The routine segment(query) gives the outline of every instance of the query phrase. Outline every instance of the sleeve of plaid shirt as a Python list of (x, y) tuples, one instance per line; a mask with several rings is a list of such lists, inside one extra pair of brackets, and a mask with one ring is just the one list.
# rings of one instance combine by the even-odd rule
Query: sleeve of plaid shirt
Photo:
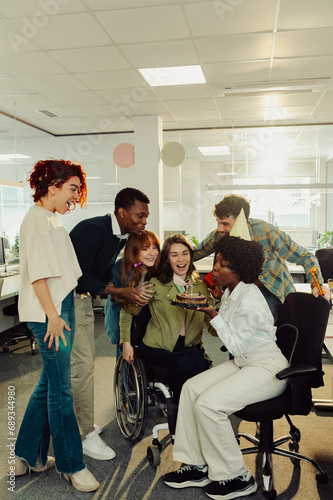
[[(312, 285), (313, 279), (311, 273), (311, 269), (314, 265), (317, 269), (318, 279), (321, 284), (323, 283), (323, 279), (321, 273), (319, 264), (315, 256), (312, 254), (305, 248), (299, 245), (287, 234), (274, 226), (270, 224), (266, 223), (266, 229), (265, 233), (258, 241), (265, 247), (269, 246), (269, 241), (264, 241), (269, 237), (271, 247), (273, 247), (278, 253), (280, 257), (289, 262), (303, 266), (308, 280)], [(269, 231), (267, 231), (268, 227)]]
[(208, 256), (214, 253), (214, 247), (215, 241), (219, 238), (219, 234), (217, 230), (214, 230), (206, 236), (206, 238), (200, 243), (196, 246), (194, 248), (194, 261), (196, 261)]

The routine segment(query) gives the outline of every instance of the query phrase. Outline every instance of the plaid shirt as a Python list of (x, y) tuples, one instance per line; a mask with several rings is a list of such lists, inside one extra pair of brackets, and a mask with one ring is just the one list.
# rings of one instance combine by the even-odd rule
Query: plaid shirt
[[(248, 219), (248, 227), (251, 239), (260, 243), (263, 248), (264, 254), (264, 263), (262, 272), (259, 277), (260, 282), (274, 295), (283, 302), (289, 293), (295, 291), (293, 281), (285, 261), (300, 265), (304, 268), (308, 280), (311, 284), (313, 280), (310, 270), (314, 265), (317, 269), (319, 283), (323, 285), (323, 279), (321, 273), (319, 264), (315, 256), (291, 239), (291, 237), (276, 227), (264, 221), (257, 219)], [(194, 260), (198, 260), (214, 253), (214, 243), (221, 237), (218, 231), (214, 230), (206, 236), (204, 240), (194, 248)]]

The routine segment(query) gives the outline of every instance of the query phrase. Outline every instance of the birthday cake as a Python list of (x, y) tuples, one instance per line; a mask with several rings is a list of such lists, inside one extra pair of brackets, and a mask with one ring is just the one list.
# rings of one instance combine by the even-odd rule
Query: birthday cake
[(197, 294), (191, 293), (193, 294), (185, 293), (180, 293), (176, 295), (175, 303), (176, 302), (185, 304), (189, 304), (198, 305), (198, 306), (207, 302), (207, 297), (201, 294)]

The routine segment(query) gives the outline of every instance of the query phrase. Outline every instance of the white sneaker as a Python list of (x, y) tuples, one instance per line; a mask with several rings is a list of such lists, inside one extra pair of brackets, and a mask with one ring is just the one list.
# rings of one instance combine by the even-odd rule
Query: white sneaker
[(98, 426), (100, 425), (94, 424), (94, 428), (95, 432), (99, 435), (101, 434), (103, 430), (102, 427)]
[(88, 456), (97, 460), (109, 460), (115, 458), (116, 454), (101, 438), (94, 430), (86, 436), (82, 443), (83, 453)]

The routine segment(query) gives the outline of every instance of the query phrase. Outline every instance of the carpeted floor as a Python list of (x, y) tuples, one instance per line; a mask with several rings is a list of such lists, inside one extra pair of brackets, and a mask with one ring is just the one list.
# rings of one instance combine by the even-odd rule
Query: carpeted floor
[[(13, 494), (19, 500), (58, 500), (83, 498), (98, 500), (106, 499), (125, 500), (185, 500), (207, 498), (202, 490), (193, 488), (182, 490), (175, 490), (167, 487), (160, 479), (161, 475), (178, 467), (179, 463), (172, 463), (172, 447), (166, 430), (160, 437), (165, 445), (161, 455), (161, 465), (157, 468), (152, 468), (147, 462), (146, 451), (151, 442), (150, 432), (155, 423), (165, 421), (159, 410), (154, 408), (149, 415), (145, 436), (141, 441), (133, 443), (124, 439), (120, 433), (115, 419), (113, 405), (113, 375), (115, 363), (115, 350), (105, 333), (102, 315), (97, 315), (95, 328), (96, 348), (95, 393), (96, 409), (95, 422), (103, 427), (102, 437), (117, 453), (116, 459), (109, 461), (97, 461), (86, 457), (86, 463), (101, 484), (100, 489), (93, 493), (81, 493), (77, 491), (53, 469), (40, 474), (32, 473), (15, 479), (15, 493), (7, 490), (10, 486), (6, 476), (10, 442), (7, 424), (7, 401), (8, 387), (15, 386), (15, 415), (17, 432), (32, 390), (39, 377), (41, 366), (40, 355), (31, 356), (29, 346), (23, 342), (13, 347), (10, 353), (0, 353), (0, 395), (1, 401), (0, 416), (1, 420), (0, 431), (1, 444), (0, 451), (0, 500), (13, 498)], [(293, 417), (293, 423), (301, 429), (300, 453), (315, 459), (328, 475), (331, 481), (327, 484), (316, 483), (316, 470), (308, 463), (294, 464), (286, 457), (273, 457), (275, 485), (279, 499), (316, 500), (332, 500), (333, 493), (333, 413), (319, 413), (311, 412), (308, 416)], [(257, 500), (263, 500), (260, 457), (246, 456), (245, 461), (250, 470), (256, 475), (259, 484), (258, 491), (250, 497)], [(226, 359), (226, 354), (219, 352), (220, 341), (205, 333), (205, 347), (215, 365)], [(325, 364), (325, 387), (315, 390), (313, 395), (317, 398), (332, 398), (333, 365)], [(247, 423), (232, 417), (233, 427), (252, 434), (255, 433), (255, 424)], [(284, 418), (274, 424), (274, 436), (278, 437), (289, 433), (289, 426)], [(244, 440), (242, 445), (247, 446)]]

